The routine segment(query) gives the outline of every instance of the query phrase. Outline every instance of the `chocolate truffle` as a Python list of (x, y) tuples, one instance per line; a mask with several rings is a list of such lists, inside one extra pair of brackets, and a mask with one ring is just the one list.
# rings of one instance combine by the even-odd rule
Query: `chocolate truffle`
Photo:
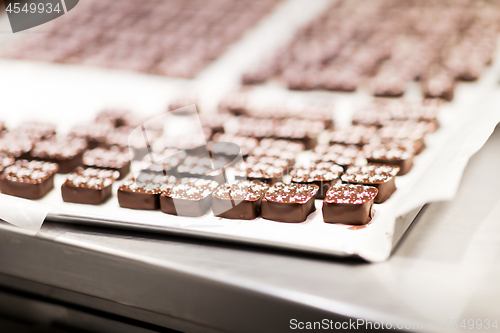
[(130, 153), (127, 149), (123, 149), (116, 147), (112, 147), (108, 149), (102, 148), (96, 148), (92, 150), (85, 152), (83, 156), (83, 162), (85, 166), (92, 167), (110, 169), (119, 171), (120, 175), (118, 180), (122, 179), (129, 173), (131, 164), (130, 159)]
[(319, 189), (315, 197), (317, 199), (323, 199), (331, 186), (336, 183), (343, 171), (343, 167), (330, 162), (321, 162), (319, 163), (313, 163), (308, 166), (295, 167), (290, 173), (292, 183), (309, 184), (317, 185)]
[(315, 148), (312, 153), (312, 160), (317, 163), (322, 162), (332, 162), (341, 166), (345, 169), (351, 165), (363, 165), (367, 163), (360, 146), (352, 145), (332, 144), (334, 145), (320, 145)]
[(0, 176), (0, 191), (4, 194), (11, 195), (28, 199), (39, 199), (46, 195), (54, 186), (54, 176), (58, 169), (58, 165), (54, 163), (38, 161), (17, 160), (13, 165), (6, 168)]
[(408, 173), (413, 166), (413, 161), (415, 152), (413, 146), (403, 145), (393, 142), (386, 143), (365, 145), (363, 151), (366, 158), (369, 163), (378, 164), (384, 164), (398, 166), (400, 169), (398, 175), (404, 175)]
[(87, 141), (88, 147), (89, 149), (93, 149), (98, 147), (104, 145), (108, 136), (114, 131), (114, 127), (112, 124), (104, 122), (105, 123), (96, 123), (85, 125), (79, 125), (72, 128), (69, 133), (67, 137), (72, 137), (84, 139)]
[(13, 134), (20, 136), (26, 136), (32, 139), (33, 142), (37, 142), (41, 140), (47, 139), (52, 136), (56, 133), (56, 129), (54, 124), (47, 123), (43, 122), (32, 121), (28, 121), (23, 123), (12, 131)]
[(252, 181), (236, 180), (230, 184), (226, 183), (219, 186), (213, 194), (212, 210), (213, 210), (215, 216), (231, 219), (238, 219), (247, 220), (254, 219), (260, 215), (261, 205), (261, 201), (269, 186), (263, 183)]
[(373, 202), (378, 192), (377, 188), (369, 186), (342, 184), (340, 185), (334, 185), (329, 189), (323, 202), (323, 216), (324, 222), (331, 223), (338, 223), (358, 225), (366, 224), (371, 221), (373, 216), (372, 211)]
[(142, 173), (136, 178), (129, 178), (123, 185), (119, 187), (117, 194), (120, 207), (142, 210), (154, 210), (160, 208), (160, 197), (161, 193), (174, 186), (176, 179), (174, 176), (165, 176), (161, 174), (149, 173)]
[(30, 153), (32, 159), (45, 161), (59, 164), (59, 173), (68, 173), (72, 171), (77, 167), (83, 164), (83, 154), (87, 147), (87, 144), (85, 140), (76, 138), (59, 138), (51, 137), (53, 138), (36, 143)]
[(173, 187), (169, 187), (160, 195), (160, 208), (162, 212), (173, 215), (196, 217), (204, 215), (210, 208), (212, 201), (212, 192), (217, 188), (218, 183), (214, 181), (206, 179), (188, 178), (181, 178)]
[(351, 184), (364, 185), (376, 187), (378, 189), (378, 193), (375, 199), (375, 203), (383, 203), (396, 191), (395, 178), (399, 171), (399, 167), (387, 165), (370, 164), (363, 166), (355, 166), (349, 167), (341, 178), (343, 182)]
[(86, 168), (78, 167), (75, 171), (70, 174), (64, 184), (62, 185), (61, 190), (63, 201), (74, 203), (98, 205), (107, 200), (112, 195), (112, 185), (119, 176), (119, 172), (114, 170), (91, 168)]
[(196, 155), (194, 156), (187, 156), (177, 168), (177, 172), (180, 177), (189, 178), (189, 177), (209, 179), (221, 183), (225, 182), (225, 167), (228, 166), (230, 161), (226, 158), (221, 157), (217, 157), (211, 158), (207, 156), (202, 156)]
[(304, 222), (307, 218), (308, 215), (316, 210), (314, 197), (320, 188), (316, 185), (292, 184), (285, 184), (280, 182), (273, 185), (267, 190), (267, 192), (262, 201), (262, 217), (265, 219), (281, 222), (288, 222), (293, 223)]

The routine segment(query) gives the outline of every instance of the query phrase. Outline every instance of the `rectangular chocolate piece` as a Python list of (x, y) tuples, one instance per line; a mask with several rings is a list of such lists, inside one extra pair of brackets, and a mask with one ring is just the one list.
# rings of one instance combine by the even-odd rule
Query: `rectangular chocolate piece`
[(330, 137), (330, 143), (336, 144), (351, 145), (357, 145), (362, 146), (369, 143), (374, 136), (377, 131), (377, 128), (368, 126), (354, 125), (355, 126), (346, 127), (337, 129), (331, 132)]
[(12, 156), (17, 159), (29, 159), (30, 157), (29, 153), (33, 146), (33, 140), (27, 136), (23, 136), (10, 133), (6, 133), (0, 137), (0, 153), (3, 153)]
[(136, 179), (132, 178), (126, 181), (123, 185), (119, 187), (117, 194), (120, 207), (141, 210), (154, 210), (160, 208), (160, 195), (175, 184), (176, 180), (175, 176), (164, 176), (163, 174), (145, 173), (141, 173)]
[(317, 163), (324, 162), (331, 162), (336, 164), (342, 166), (344, 170), (348, 167), (352, 165), (363, 165), (367, 163), (360, 146), (354, 145), (333, 144), (331, 145), (320, 145), (315, 148), (312, 152), (312, 160)]
[(260, 182), (252, 181), (237, 180), (229, 184), (225, 183), (218, 187), (213, 194), (213, 198), (212, 209), (215, 216), (231, 219), (236, 219), (249, 220), (254, 219), (260, 215), (261, 205), (261, 200), (269, 187), (270, 186)]
[(314, 197), (320, 188), (315, 185), (293, 184), (285, 184), (280, 182), (273, 185), (269, 188), (262, 202), (262, 217), (265, 219), (281, 222), (285, 222), (294, 223), (303, 222), (307, 219), (308, 215), (316, 210)]
[(12, 165), (6, 168), (0, 176), (0, 190), (2, 193), (28, 199), (39, 199), (46, 195), (54, 186), (54, 176), (58, 169), (58, 165), (54, 163), (36, 161), (18, 160)]
[(315, 197), (317, 199), (323, 199), (330, 187), (338, 181), (340, 176), (343, 172), (343, 168), (340, 166), (330, 162), (323, 162), (319, 163), (314, 163), (308, 166), (296, 167), (289, 173), (292, 178), (292, 183), (316, 185), (320, 188), (319, 189)]
[(187, 156), (181, 163), (177, 168), (177, 172), (180, 177), (189, 178), (189, 177), (209, 179), (217, 182), (221, 183), (225, 182), (224, 169), (230, 162), (227, 158), (219, 156), (215, 156), (211, 158), (204, 154), (201, 154), (201, 156), (197, 155), (193, 156)]
[(83, 156), (83, 162), (85, 166), (90, 167), (109, 169), (118, 171), (120, 175), (118, 180), (122, 179), (129, 173), (131, 164), (130, 160), (131, 158), (130, 152), (126, 149), (116, 147), (112, 147), (108, 149), (102, 148), (96, 148), (92, 150), (86, 151)]
[(378, 188), (378, 193), (375, 199), (375, 203), (382, 203), (389, 199), (394, 192), (396, 191), (395, 178), (400, 169), (398, 166), (383, 165), (377, 164), (371, 164), (364, 166), (353, 166), (348, 168), (345, 174), (341, 176), (342, 181), (351, 184), (371, 186)]
[(245, 161), (238, 163), (235, 167), (235, 175), (236, 179), (259, 181), (271, 185), (278, 182), (281, 182), (283, 176), (286, 172), (288, 162), (282, 160), (271, 158), (265, 161), (261, 158), (251, 159), (250, 158)]
[(363, 151), (368, 162), (375, 164), (382, 164), (398, 166), (400, 169), (398, 175), (404, 175), (408, 173), (413, 166), (413, 161), (415, 152), (413, 146), (402, 145), (394, 142), (390, 142), (386, 143), (365, 145)]
[(343, 184), (339, 185), (333, 185), (328, 192), (323, 202), (323, 207), (322, 209), (324, 222), (331, 223), (339, 223), (357, 225), (361, 225), (369, 223), (373, 217), (372, 210), (373, 202), (378, 192), (377, 188), (369, 186)]
[(61, 188), (63, 201), (67, 202), (85, 204), (90, 204), (97, 205), (102, 203), (110, 197), (112, 193), (112, 185), (119, 176), (119, 172), (112, 170), (92, 168), (85, 168), (79, 167), (69, 175), (66, 181)]
[(32, 159), (45, 161), (59, 164), (59, 169), (58, 173), (68, 173), (72, 171), (83, 164), (83, 154), (87, 147), (87, 144), (85, 140), (76, 138), (53, 138), (55, 137), (36, 143), (30, 153)]
[(217, 188), (218, 183), (214, 181), (206, 179), (188, 178), (182, 178), (172, 187), (165, 190), (160, 197), (160, 208), (162, 212), (173, 215), (195, 217), (202, 216), (210, 209), (212, 201), (212, 192)]

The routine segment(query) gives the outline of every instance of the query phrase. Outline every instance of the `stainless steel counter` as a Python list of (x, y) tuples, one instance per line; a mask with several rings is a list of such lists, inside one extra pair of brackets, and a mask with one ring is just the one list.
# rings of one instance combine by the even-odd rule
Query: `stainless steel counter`
[[(164, 327), (184, 331), (278, 332), (289, 329), (291, 318), (303, 322), (327, 319), (335, 321), (356, 318), (412, 325), (416, 329), (444, 331), (446, 322), (451, 325), (455, 319), (459, 325), (463, 319), (500, 320), (500, 136), (500, 125), (486, 144), (470, 161), (463, 177), (457, 197), (453, 201), (433, 203), (425, 207), (389, 261), (379, 264), (340, 260), (200, 240), (46, 222), (39, 235), (33, 236), (4, 224), (0, 230), (0, 305), (3, 292), (17, 292), (22, 297), (35, 297), (61, 307), (51, 319), (61, 323), (86, 324), (87, 317), (76, 314), (76, 310), (89, 311), (94, 315), (139, 330), (160, 330)], [(37, 306), (18, 306), (16, 314), (37, 315)]]

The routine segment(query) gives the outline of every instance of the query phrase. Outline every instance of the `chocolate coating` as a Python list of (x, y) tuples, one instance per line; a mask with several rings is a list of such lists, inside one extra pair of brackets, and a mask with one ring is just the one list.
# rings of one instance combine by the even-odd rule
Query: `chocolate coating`
[(206, 179), (188, 178), (182, 178), (172, 187), (165, 190), (160, 197), (160, 208), (162, 212), (173, 215), (196, 217), (204, 215), (211, 208), (212, 198), (212, 192), (217, 188), (218, 184), (217, 182)]
[(218, 187), (213, 194), (213, 198), (212, 209), (215, 216), (231, 219), (238, 219), (247, 220), (254, 219), (260, 215), (261, 201), (269, 186), (261, 182), (237, 180), (229, 184), (225, 183)]
[(83, 156), (83, 162), (85, 166), (92, 167), (110, 169), (119, 171), (120, 175), (118, 180), (122, 179), (129, 173), (130, 169), (130, 155), (129, 151), (125, 149), (121, 149), (117, 147), (112, 147), (108, 149), (102, 148), (96, 148), (92, 150), (85, 152)]
[(36, 143), (30, 153), (32, 159), (45, 161), (59, 164), (59, 173), (68, 173), (72, 171), (77, 167), (83, 164), (83, 154), (87, 147), (87, 144), (85, 140), (76, 138), (52, 138)]
[(318, 163), (315, 163), (306, 167), (295, 167), (290, 173), (292, 183), (307, 184), (317, 185), (319, 189), (315, 196), (316, 199), (323, 199), (331, 186), (336, 183), (343, 171), (342, 167), (333, 163), (325, 162)]
[(163, 176), (162, 174), (146, 173), (141, 173), (137, 179), (132, 178), (126, 181), (123, 185), (119, 187), (117, 194), (120, 207), (142, 210), (154, 210), (160, 208), (160, 197), (161, 193), (166, 191), (174, 186), (176, 179), (174, 176)]
[(63, 201), (74, 203), (98, 205), (107, 200), (112, 195), (112, 185), (119, 176), (119, 172), (112, 170), (92, 168), (85, 168), (79, 167), (69, 175), (67, 179), (61, 188)]
[(320, 188), (315, 185), (293, 184), (276, 183), (269, 188), (262, 202), (262, 217), (265, 219), (281, 222), (288, 222), (293, 223), (304, 222), (307, 218), (308, 215), (316, 210), (314, 201), (314, 197)]
[(414, 150), (413, 146), (407, 146), (392, 142), (388, 142), (390, 143), (380, 144), (366, 145), (363, 149), (365, 156), (369, 163), (378, 164), (384, 164), (398, 166), (400, 169), (398, 175), (404, 175), (408, 173), (413, 166)]
[(353, 166), (348, 168), (345, 174), (341, 176), (342, 181), (351, 184), (375, 186), (378, 190), (378, 194), (375, 198), (375, 203), (383, 203), (396, 191), (395, 178), (399, 171), (399, 167), (395, 166), (370, 164), (365, 166)]
[(288, 166), (288, 162), (281, 160), (272, 158), (268, 161), (264, 162), (262, 158), (258, 158), (254, 160), (247, 160), (247, 161), (238, 163), (235, 167), (235, 175), (236, 179), (246, 179), (255, 181), (259, 181), (271, 185), (281, 181), (284, 174), (286, 170), (286, 166), (285, 166), (279, 162), (283, 162)]
[(331, 223), (338, 223), (360, 225), (370, 222), (372, 218), (372, 208), (374, 200), (378, 192), (377, 188), (369, 186), (341, 184), (343, 185), (333, 185), (327, 193), (323, 203), (323, 216), (324, 222)]
[(58, 169), (58, 165), (54, 163), (36, 161), (18, 160), (12, 165), (6, 168), (0, 176), (0, 191), (5, 194), (11, 195), (28, 199), (39, 199), (46, 195), (54, 186), (54, 175)]

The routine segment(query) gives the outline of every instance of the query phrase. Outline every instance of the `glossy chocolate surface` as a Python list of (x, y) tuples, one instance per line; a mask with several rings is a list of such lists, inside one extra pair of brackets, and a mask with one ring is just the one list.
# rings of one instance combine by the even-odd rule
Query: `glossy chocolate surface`
[(160, 208), (162, 212), (169, 214), (183, 216), (190, 216), (194, 217), (204, 215), (210, 208), (212, 201), (212, 192), (217, 188), (218, 184), (217, 182), (206, 179), (188, 178), (181, 178), (173, 187), (166, 190), (160, 197)]
[(154, 210), (160, 208), (160, 194), (169, 190), (174, 186), (176, 179), (174, 176), (163, 176), (162, 174), (146, 173), (141, 173), (137, 179), (131, 178), (126, 181), (123, 185), (119, 187), (117, 195), (120, 207), (142, 210)]
[(306, 221), (308, 215), (316, 210), (314, 202), (314, 197), (319, 189), (319, 187), (315, 185), (295, 184), (276, 183), (269, 188), (262, 202), (262, 217), (265, 219), (281, 222), (287, 222), (294, 223)]
[(68, 173), (72, 171), (77, 167), (83, 164), (83, 153), (87, 147), (87, 143), (85, 140), (76, 138), (52, 138), (36, 143), (30, 153), (31, 158), (56, 163), (59, 165), (59, 173)]
[(376, 187), (378, 189), (378, 193), (375, 199), (375, 203), (383, 203), (395, 192), (396, 188), (394, 179), (398, 173), (400, 168), (397, 166), (371, 164), (364, 166), (357, 166), (349, 167), (341, 178), (346, 183), (362, 185), (368, 185)]
[(85, 168), (79, 167), (67, 177), (66, 182), (62, 185), (61, 190), (63, 201), (67, 202), (85, 204), (100, 204), (107, 200), (112, 195), (112, 185), (119, 176), (119, 172), (114, 170), (91, 168)]
[(123, 179), (128, 173), (130, 169), (130, 152), (126, 149), (121, 149), (117, 147), (112, 147), (108, 149), (102, 148), (96, 148), (92, 150), (86, 151), (83, 156), (83, 161), (84, 165), (91, 167), (105, 168), (119, 171), (120, 175), (119, 179)]
[(343, 172), (343, 168), (340, 166), (330, 162), (321, 162), (319, 163), (313, 163), (307, 166), (298, 167), (294, 167), (290, 173), (292, 183), (309, 184), (317, 185), (319, 189), (314, 198), (320, 199), (324, 198), (328, 190), (339, 178)]
[(49, 192), (54, 186), (54, 175), (58, 169), (58, 165), (54, 163), (36, 161), (18, 160), (12, 165), (6, 168), (0, 176), (0, 190), (2, 193), (29, 199), (39, 199)]
[(231, 219), (245, 219), (243, 220), (254, 219), (260, 215), (261, 200), (269, 187), (270, 186), (260, 182), (236, 180), (230, 184), (225, 183), (221, 185), (214, 191), (212, 207), (215, 216)]
[(368, 186), (343, 184), (341, 185), (335, 185), (330, 188), (323, 202), (323, 207), (322, 209), (324, 221), (328, 223), (338, 223), (358, 225), (365, 224), (371, 221), (373, 216), (372, 209), (373, 203), (378, 191), (375, 187)]

